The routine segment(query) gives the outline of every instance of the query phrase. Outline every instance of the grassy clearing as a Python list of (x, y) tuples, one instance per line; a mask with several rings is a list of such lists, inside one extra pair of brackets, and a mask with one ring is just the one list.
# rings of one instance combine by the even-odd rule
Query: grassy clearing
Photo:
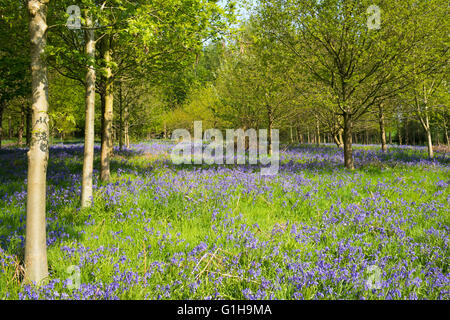
[[(129, 151), (116, 153), (113, 165), (114, 174), (111, 183), (101, 184), (95, 179), (95, 201), (92, 209), (78, 210), (79, 202), (82, 147), (78, 146), (55, 146), (51, 151), (48, 193), (48, 258), (51, 277), (47, 285), (37, 288), (21, 285), (26, 190), (24, 182), (26, 166), (25, 153), (14, 149), (1, 152), (0, 217), (0, 299), (265, 299), (449, 299), (449, 250), (448, 246), (450, 222), (449, 207), (449, 160), (442, 154), (433, 161), (426, 160), (424, 150), (403, 148), (393, 149), (386, 155), (369, 148), (355, 151), (357, 170), (350, 172), (340, 167), (341, 150), (331, 147), (317, 148), (296, 147), (282, 155), (282, 164), (278, 176), (263, 179), (253, 168), (241, 167), (173, 166), (167, 161), (168, 144), (139, 144)], [(73, 289), (70, 285), (75, 275), (66, 272), (71, 265), (80, 269), (80, 288)], [(375, 266), (380, 273), (376, 283), (370, 284), (371, 266)]]

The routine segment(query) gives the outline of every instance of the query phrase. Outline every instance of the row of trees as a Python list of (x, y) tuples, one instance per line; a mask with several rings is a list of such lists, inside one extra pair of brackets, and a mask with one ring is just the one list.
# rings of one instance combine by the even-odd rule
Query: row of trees
[[(2, 116), (6, 105), (14, 99), (20, 97), (31, 100), (31, 107), (26, 112), (32, 116), (27, 128), (31, 133), (28, 156), (27, 210), (25, 260), (25, 282), (40, 282), (48, 276), (45, 227), (46, 175), (49, 152), (50, 123), (49, 112), (49, 85), (48, 68), (51, 67), (51, 78), (58, 80), (53, 83), (60, 91), (50, 89), (56, 103), (62, 100), (62, 108), (54, 109), (54, 119), (72, 124), (76, 122), (79, 101), (69, 104), (69, 108), (63, 103), (84, 91), (85, 109), (84, 157), (81, 207), (91, 206), (94, 147), (94, 132), (96, 96), (100, 96), (101, 148), (101, 181), (107, 181), (111, 178), (109, 164), (113, 149), (113, 118), (115, 97), (119, 105), (120, 115), (126, 118), (130, 101), (141, 99), (132, 90), (147, 90), (149, 84), (157, 84), (192, 63), (206, 40), (219, 36), (226, 31), (228, 20), (233, 18), (231, 5), (228, 11), (217, 5), (215, 1), (193, 0), (184, 1), (170, 0), (139, 1), (111, 0), (50, 1), (46, 0), (2, 0), (1, 23), (3, 40), (0, 58), (5, 72), (2, 76), (0, 99)], [(6, 38), (13, 39), (14, 44), (8, 49)], [(81, 84), (83, 91), (73, 83)], [(129, 138), (125, 134), (125, 144)], [(31, 64), (31, 73), (27, 70)]]
[[(20, 143), (29, 142), (26, 249), (25, 256), (26, 281), (40, 281), (48, 275), (45, 242), (45, 207), (46, 171), (50, 138), (76, 134), (84, 136), (84, 156), (81, 207), (91, 206), (94, 138), (99, 137), (101, 145), (100, 177), (103, 182), (110, 179), (110, 161), (114, 145), (129, 146), (131, 138), (142, 139), (150, 134), (168, 137), (175, 128), (192, 128), (194, 120), (204, 120), (203, 128), (279, 128), (287, 141), (316, 143), (333, 142), (344, 150), (345, 167), (354, 169), (352, 146), (354, 142), (379, 142), (384, 152), (389, 142), (427, 141), (429, 157), (433, 156), (433, 134), (441, 134), (448, 144), (447, 126), (449, 121), (448, 36), (448, 3), (442, 0), (416, 1), (378, 1), (378, 7), (373, 7), (371, 1), (329, 0), (258, 0), (248, 9), (249, 16), (234, 32), (230, 32), (234, 19), (232, 3), (223, 8), (214, 1), (200, 0), (155, 0), (151, 1), (101, 0), (58, 1), (42, 0), (1, 0), (0, 38), (0, 128), (8, 126), (8, 132), (0, 132), (0, 137), (13, 135), (11, 128), (16, 128)], [(227, 40), (214, 41), (227, 32)], [(416, 135), (418, 124), (422, 132)]]
[[(387, 151), (387, 143), (394, 139), (400, 143), (426, 142), (429, 157), (433, 157), (433, 144), (432, 133), (436, 134), (435, 141), (442, 141), (448, 144), (449, 96), (448, 60), (449, 56), (448, 20), (448, 2), (439, 0), (429, 1), (378, 1), (379, 7), (373, 7), (371, 1), (259, 0), (251, 10), (252, 14), (222, 56), (217, 78), (213, 83), (201, 89), (194, 99), (172, 113), (170, 121), (173, 128), (199, 117), (221, 126), (279, 128), (284, 129), (286, 140), (315, 142), (332, 141), (344, 149), (345, 167), (353, 169), (352, 145), (356, 136), (363, 134), (359, 142), (369, 142), (369, 133), (377, 132), (377, 139), (383, 151)], [(369, 28), (373, 12), (379, 9), (379, 28)], [(199, 108), (204, 105), (206, 110), (195, 111)], [(417, 124), (423, 132), (417, 133)]]

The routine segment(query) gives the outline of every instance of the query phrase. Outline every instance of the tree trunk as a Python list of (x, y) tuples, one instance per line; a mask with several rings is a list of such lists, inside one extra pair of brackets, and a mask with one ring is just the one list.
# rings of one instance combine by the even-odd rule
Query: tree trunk
[(26, 108), (26, 142), (27, 146), (30, 146), (32, 137), (32, 110), (29, 105)]
[[(86, 54), (90, 61), (87, 67), (85, 86), (85, 132), (84, 153), (83, 172), (81, 196), (81, 208), (91, 207), (93, 194), (93, 172), (94, 150), (94, 143), (95, 133), (94, 129), (95, 111), (95, 85), (96, 77), (94, 65), (95, 53), (95, 37), (93, 29), (85, 29), (85, 48)], [(93, 24), (89, 15), (86, 15), (86, 28), (92, 28)]]
[(113, 91), (112, 72), (110, 67), (111, 59), (111, 52), (110, 37), (105, 37), (103, 43), (104, 47), (103, 51), (104, 55), (103, 57), (105, 61), (106, 66), (105, 67), (105, 104), (103, 117), (104, 121), (103, 132), (101, 147), (101, 173), (100, 177), (101, 181), (105, 182), (110, 180), (110, 157), (112, 153), (113, 141), (112, 122), (113, 124)]
[(343, 148), (342, 130), (342, 128), (338, 127), (340, 126), (336, 124), (334, 125), (334, 129), (332, 132), (332, 137), (334, 142), (339, 148)]
[(386, 140), (385, 123), (384, 120), (384, 113), (383, 106), (381, 103), (379, 106), (379, 118), (380, 134), (381, 146), (382, 152), (386, 152), (387, 151)]
[(339, 137), (339, 135), (335, 133), (333, 134), (332, 135), (334, 143), (338, 146), (337, 147), (341, 148), (343, 147), (342, 138), (343, 137)]
[(344, 113), (344, 163), (346, 168), (352, 170), (354, 169), (353, 157), (352, 152), (352, 124), (351, 115), (347, 113)]
[(316, 145), (319, 146), (321, 142), (320, 133), (319, 121), (320, 120), (316, 119)]
[(123, 148), (123, 140), (124, 132), (123, 113), (123, 108), (122, 89), (122, 82), (119, 82), (119, 148), (122, 152)]
[(297, 137), (297, 142), (301, 144), (303, 144), (303, 135), (300, 131), (300, 127), (296, 127)]
[(126, 148), (129, 149), (130, 147), (129, 128), (129, 111), (128, 104), (125, 104), (124, 111), (124, 135)]
[(426, 129), (427, 143), (427, 145), (429, 158), (433, 158), (434, 156), (432, 140), (431, 131), (429, 127), (427, 131)]
[(11, 140), (13, 136), (13, 133), (12, 120), (10, 115), (8, 118), (8, 138)]
[(416, 97), (416, 102), (417, 114), (420, 122), (426, 134), (428, 153), (429, 158), (433, 158), (434, 154), (431, 134), (431, 130), (429, 120), (428, 109), (427, 100), (425, 97), (424, 102), (424, 109), (422, 113), (420, 109), (420, 103), (419, 105), (418, 100)]
[(46, 247), (46, 178), (48, 159), (48, 139), (49, 133), (48, 120), (48, 91), (47, 68), (44, 55), (46, 43), (46, 32), (47, 28), (46, 19), (48, 0), (28, 0), (28, 7), (30, 18), (30, 28), (32, 84), (32, 113), (33, 133), (28, 154), (27, 201), (25, 260), (25, 283), (35, 282), (39, 284), (48, 277), (48, 271)]
[(445, 140), (448, 147), (450, 144), (448, 132), (447, 126), (445, 126), (444, 128)]
[(18, 131), (18, 145), (21, 146), (23, 145), (23, 136), (25, 125), (25, 116), (26, 118), (25, 109), (24, 111), (25, 107), (23, 105), (21, 108), (21, 114), (20, 123)]
[(344, 144), (343, 139), (343, 129), (339, 129), (338, 133), (339, 145), (340, 148), (343, 148)]
[(99, 92), (100, 97), (101, 111), (101, 133), (100, 131), (101, 139), (101, 144), (104, 140), (104, 135), (103, 137), (104, 127), (104, 121), (105, 103), (105, 99), (104, 82), (105, 84), (104, 77), (100, 75), (100, 79), (101, 85), (98, 86), (102, 89), (100, 89), (100, 94)]
[(270, 105), (267, 105), (268, 115), (268, 141), (269, 155), (272, 155), (273, 148), (272, 143), (272, 132), (273, 124), (272, 109)]
[(407, 117), (405, 127), (406, 130), (405, 131), (405, 145), (409, 145), (409, 121)]
[(3, 101), (1, 101), (0, 104), (0, 150), (2, 146), (2, 141), (3, 129), (2, 125), (3, 117), (4, 105), (5, 105)]

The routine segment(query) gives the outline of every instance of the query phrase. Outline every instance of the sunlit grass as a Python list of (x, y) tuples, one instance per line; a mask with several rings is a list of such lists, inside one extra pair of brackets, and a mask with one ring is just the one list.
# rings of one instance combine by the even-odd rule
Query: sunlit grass
[[(93, 208), (80, 210), (78, 196), (81, 155), (56, 157), (49, 173), (50, 178), (55, 176), (63, 163), (66, 171), (79, 176), (54, 178), (57, 183), (49, 186), (55, 199), (48, 199), (49, 237), (48, 259), (51, 278), (50, 285), (35, 291), (22, 287), (20, 263), (23, 256), (25, 197), (17, 194), (26, 187), (23, 182), (24, 174), (4, 180), (0, 186), (1, 230), (0, 298), (145, 299), (178, 299), (209, 298), (242, 299), (252, 298), (301, 299), (374, 299), (449, 298), (448, 258), (449, 210), (449, 181), (448, 162), (443, 158), (435, 163), (420, 165), (401, 161), (413, 157), (427, 158), (423, 150), (400, 149), (386, 156), (387, 160), (357, 161), (357, 169), (352, 172), (335, 165), (325, 157), (341, 152), (330, 146), (314, 149), (303, 146), (290, 152), (301, 157), (296, 163), (309, 164), (311, 155), (324, 157), (325, 169), (320, 166), (301, 170), (283, 170), (274, 178), (260, 179), (258, 173), (216, 169), (205, 172), (198, 168), (172, 166), (163, 161), (167, 154), (117, 153), (114, 159), (112, 180), (107, 185), (96, 182)], [(370, 264), (381, 268), (382, 288), (372, 290), (363, 286), (368, 279), (367, 268)], [(82, 286), (80, 290), (70, 290), (64, 282), (70, 275), (66, 271), (70, 265), (80, 266)], [(2, 159), (6, 167), (14, 159)], [(18, 167), (24, 172), (25, 162), (21, 161)]]

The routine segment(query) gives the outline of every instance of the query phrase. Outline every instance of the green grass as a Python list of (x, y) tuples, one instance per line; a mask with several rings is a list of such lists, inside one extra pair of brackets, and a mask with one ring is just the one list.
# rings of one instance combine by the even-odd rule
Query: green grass
[[(450, 225), (448, 187), (437, 187), (438, 181), (449, 181), (448, 166), (397, 165), (369, 163), (351, 172), (341, 168), (330, 170), (304, 170), (297, 172), (283, 172), (272, 180), (255, 180), (255, 190), (264, 190), (258, 195), (245, 193), (245, 179), (250, 176), (231, 175), (236, 183), (229, 183), (230, 193), (224, 197), (218, 195), (217, 190), (228, 173), (207, 176), (189, 175), (185, 182), (177, 169), (162, 165), (156, 157), (136, 154), (127, 158), (126, 167), (138, 171), (137, 175), (130, 171), (117, 174), (115, 169), (121, 167), (117, 161), (109, 187), (114, 187), (115, 205), (106, 194), (106, 184), (99, 184), (92, 209), (78, 210), (79, 200), (71, 193), (66, 201), (48, 202), (49, 230), (57, 230), (57, 223), (68, 236), (58, 236), (57, 241), (47, 249), (51, 279), (68, 279), (67, 268), (72, 265), (80, 266), (82, 284), (94, 286), (98, 292), (70, 290), (61, 283), (53, 283), (54, 289), (38, 289), (40, 298), (55, 297), (55, 291), (70, 298), (106, 299), (102, 285), (117, 282), (119, 287), (112, 295), (122, 299), (164, 298), (179, 299), (206, 298), (243, 299), (254, 293), (260, 298), (294, 299), (301, 293), (301, 298), (356, 299), (410, 298), (413, 293), (420, 299), (448, 298), (448, 229)], [(2, 234), (5, 238), (2, 254), (12, 256), (4, 259), (0, 276), (0, 298), (14, 299), (28, 297), (21, 282), (23, 251), (19, 241), (23, 232), (24, 200), (11, 203), (0, 202)], [(386, 287), (376, 290), (364, 289), (367, 265), (380, 265)], [(329, 264), (336, 273), (356, 272), (358, 276), (351, 282), (347, 276), (337, 284), (330, 276), (320, 275), (320, 263)], [(301, 272), (293, 268), (300, 263), (306, 272), (309, 264), (315, 280), (299, 287), (294, 284)], [(80, 172), (80, 158), (62, 160), (70, 172)], [(335, 215), (339, 221), (332, 223), (324, 218), (333, 206), (344, 213)], [(9, 194), (21, 186), (20, 182), (0, 185), (0, 191)], [(317, 230), (309, 231), (298, 239), (291, 231), (294, 226), (298, 229), (303, 225)], [(128, 269), (139, 279), (136, 283), (113, 278), (125, 274)], [(53, 186), (58, 190), (68, 190), (74, 184), (68, 178)], [(426, 278), (430, 268), (443, 275), (444, 283), (439, 283), (436, 277)], [(188, 258), (186, 254), (204, 241), (206, 248)], [(297, 191), (283, 185), (300, 176), (302, 184), (291, 183)], [(368, 215), (363, 224), (355, 221), (358, 211)], [(182, 188), (169, 188), (171, 180), (181, 182)], [(430, 227), (440, 231), (440, 235), (426, 234)], [(338, 246), (348, 243), (345, 253), (338, 253)], [(63, 247), (72, 248), (76, 251), (69, 256)], [(420, 285), (408, 284), (416, 278), (420, 278)], [(82, 262), (97, 254), (96, 261)], [(138, 174), (150, 168), (154, 169), (145, 175)], [(404, 261), (407, 276), (401, 274)], [(171, 260), (184, 255), (184, 261)], [(398, 274), (398, 280), (388, 282)], [(396, 297), (396, 288), (402, 293)], [(121, 257), (126, 257), (126, 261), (120, 262)], [(197, 289), (191, 288), (198, 281)]]

